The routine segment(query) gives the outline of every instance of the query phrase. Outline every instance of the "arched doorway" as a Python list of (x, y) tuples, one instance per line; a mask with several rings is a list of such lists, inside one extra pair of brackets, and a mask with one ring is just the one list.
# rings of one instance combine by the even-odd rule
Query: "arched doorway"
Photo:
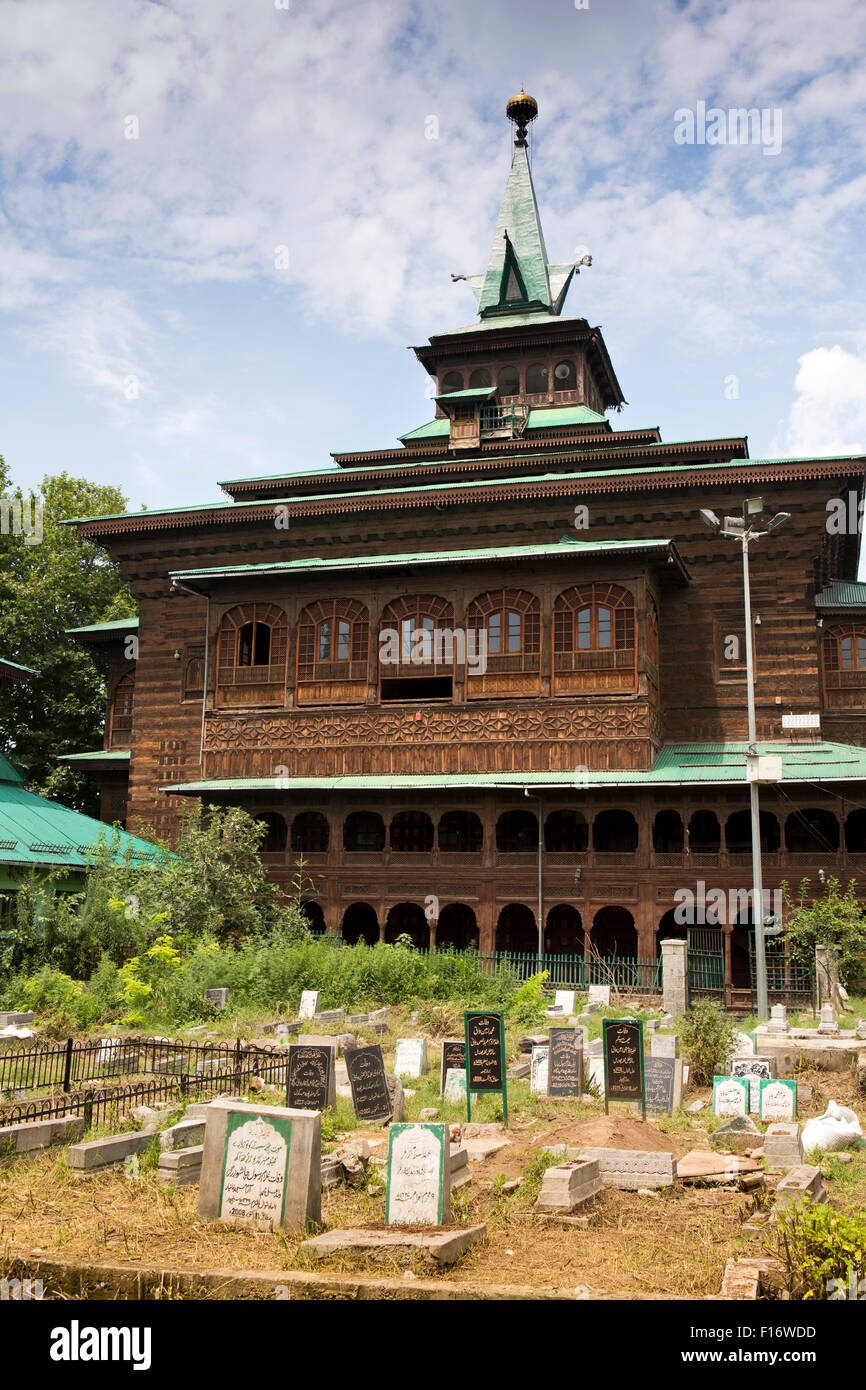
[(718, 854), (720, 850), (721, 838), (721, 829), (717, 816), (713, 811), (705, 809), (699, 809), (692, 814), (689, 825), (689, 845), (691, 854)]
[(544, 943), (545, 953), (556, 955), (583, 955), (585, 947), (584, 934), (580, 913), (570, 904), (563, 903), (552, 907), (547, 916)]
[(365, 902), (355, 902), (347, 908), (343, 916), (341, 934), (343, 942), (349, 945), (357, 944), (362, 939), (370, 946), (379, 940), (379, 928), (377, 914), (373, 907)]
[(462, 903), (450, 903), (441, 908), (436, 931), (436, 939), (437, 947), (452, 947), (457, 950), (465, 950), (471, 947), (477, 949), (479, 942), (479, 934), (475, 914), (472, 908)]
[(654, 819), (653, 830), (653, 849), (656, 854), (682, 854), (684, 846), (684, 828), (679, 812), (675, 810), (667, 809), (657, 813)]
[(293, 852), (301, 854), (314, 853), (326, 853), (329, 846), (329, 825), (327, 819), (321, 812), (307, 811), (297, 814), (292, 822), (291, 837), (291, 845)]
[(579, 811), (571, 809), (561, 809), (551, 812), (547, 817), (545, 823), (545, 848), (548, 852), (577, 854), (586, 852), (588, 848), (589, 834), (589, 827), (584, 815)]
[(786, 846), (789, 852), (819, 855), (833, 854), (838, 850), (840, 839), (839, 822), (832, 812), (817, 807), (793, 811), (788, 817), (785, 824), (785, 834)]
[(529, 810), (516, 809), (502, 813), (498, 819), (496, 829), (496, 848), (499, 853), (515, 853), (536, 851), (538, 842), (538, 825), (536, 815)]
[(307, 919), (310, 930), (315, 936), (320, 936), (326, 933), (326, 925), (321, 904), (315, 900), (305, 900), (302, 904), (302, 910)]
[(496, 931), (496, 951), (538, 954), (538, 935), (535, 916), (531, 910), (523, 904), (513, 903), (503, 907), (499, 914)]
[(254, 815), (255, 820), (266, 829), (258, 851), (263, 854), (274, 854), (283, 852), (287, 849), (288, 837), (288, 829), (285, 819), (277, 813), (267, 812)]
[(434, 829), (432, 819), (422, 811), (406, 810), (397, 813), (390, 822), (390, 847), (394, 853), (428, 853), (433, 850), (434, 838)]
[(377, 812), (365, 811), (357, 811), (349, 814), (344, 821), (343, 830), (343, 849), (348, 852), (381, 852), (385, 845), (385, 825), (381, 816)]
[(475, 812), (469, 811), (452, 810), (444, 813), (439, 821), (438, 840), (440, 851), (455, 853), (480, 853), (483, 845), (483, 829), (481, 821)]
[(592, 944), (602, 957), (637, 958), (637, 932), (631, 912), (620, 906), (607, 906), (602, 908), (595, 914), (591, 935)]
[(422, 907), (414, 903), (402, 902), (391, 907), (386, 918), (385, 933), (386, 942), (393, 943), (402, 935), (409, 936), (417, 949), (425, 949), (429, 945), (430, 929)]
[[(725, 836), (727, 850), (731, 853), (750, 854), (752, 849), (751, 834), (751, 814), (749, 810), (743, 810), (734, 813), (726, 819)], [(779, 851), (781, 838), (779, 824), (775, 815), (768, 811), (760, 810), (760, 836), (762, 853), (773, 853)]]

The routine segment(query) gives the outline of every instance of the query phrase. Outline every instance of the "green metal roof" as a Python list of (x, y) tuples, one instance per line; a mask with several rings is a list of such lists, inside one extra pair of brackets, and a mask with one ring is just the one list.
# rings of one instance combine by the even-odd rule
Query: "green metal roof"
[(19, 783), (23, 783), (23, 778), (15, 767), (4, 755), (0, 754), (0, 783), (6, 782)]
[[(503, 789), (528, 787), (570, 789), (648, 786), (716, 785), (720, 783), (746, 784), (746, 743), (668, 745), (661, 750), (651, 770), (644, 772), (524, 772), (464, 774), (411, 774), (371, 776), (223, 779), (171, 785), (160, 789), (168, 793), (191, 795), (284, 790), (345, 791)], [(784, 783), (809, 783), (842, 780), (866, 780), (866, 749), (835, 743), (798, 744), (769, 742), (756, 745), (760, 754), (781, 754)]]
[(29, 675), (37, 674), (35, 669), (25, 666), (2, 657), (0, 657), (0, 667), (7, 667), (19, 672)]
[(139, 626), (139, 619), (137, 616), (128, 618), (108, 621), (65, 630), (66, 635), (93, 635), (103, 634), (108, 635), (137, 630)]
[(544, 314), (557, 313), (564, 293), (563, 276), (559, 277), (560, 296), (551, 294), (547, 255), (526, 147), (518, 146), (514, 151), (486, 271), (483, 276), (469, 277), (482, 319), (499, 312), (524, 311), (535, 306)]
[(435, 565), (453, 563), (490, 562), (501, 560), (577, 557), (615, 552), (669, 551), (685, 576), (687, 572), (672, 540), (659, 538), (584, 542), (564, 535), (559, 542), (547, 544), (469, 548), (451, 551), (411, 552), (322, 559), (317, 557), (252, 565), (220, 566), (169, 573), (171, 578), (209, 578), (290, 573), (304, 573), (387, 567)]
[(23, 868), (52, 866), (85, 869), (90, 863), (88, 852), (96, 851), (100, 840), (109, 845), (117, 858), (128, 852), (138, 858), (149, 859), (161, 856), (164, 852), (148, 842), (25, 790), (21, 782), (1, 781), (0, 786), (0, 865)]
[[(607, 418), (584, 405), (530, 409), (526, 430), (536, 430), (603, 423), (608, 424)], [(448, 436), (451, 422), (446, 418), (437, 418), (399, 437), (401, 442), (409, 440), (441, 437)], [(494, 388), (488, 388), (482, 391), (475, 390), (451, 393), (446, 397), (437, 397), (436, 399), (455, 399), (459, 397), (488, 396)], [(400, 463), (392, 466), (404, 466)]]
[(498, 389), (492, 385), (487, 387), (470, 388), (441, 393), (433, 398), (437, 400), (462, 400), (485, 399)]
[[(734, 464), (744, 469), (790, 463), (830, 462), (864, 458), (862, 454), (839, 454), (816, 459), (809, 457), (774, 459), (735, 458), (701, 463), (669, 464), (646, 467), (585, 470), (571, 474), (556, 472), (517, 477), (507, 475), (486, 479), (421, 484), (339, 493), (340, 498), (391, 496), (436, 492), (455, 492), (471, 488), (480, 489), (499, 487), (505, 483), (518, 488), (549, 482), (573, 481), (591, 478), (648, 477), (656, 475), (715, 470)], [(71, 525), (119, 520), (132, 520), (156, 516), (203, 512), (241, 511), (257, 506), (270, 509), (279, 504), (290, 505), (299, 501), (307, 505), (315, 501), (334, 502), (334, 494), (312, 494), (302, 498), (292, 497), (254, 501), (223, 501), (185, 506), (69, 519), (61, 523)], [(533, 456), (532, 463), (548, 457), (561, 457), (561, 451), (554, 451), (549, 454)], [(663, 450), (670, 445), (654, 444), (640, 446), (648, 450)], [(487, 459), (482, 456), (480, 461), (487, 463), (495, 462), (495, 458)]]
[(816, 607), (836, 609), (857, 608), (866, 608), (866, 582), (856, 582), (838, 583), (828, 586), (816, 595), (815, 602)]

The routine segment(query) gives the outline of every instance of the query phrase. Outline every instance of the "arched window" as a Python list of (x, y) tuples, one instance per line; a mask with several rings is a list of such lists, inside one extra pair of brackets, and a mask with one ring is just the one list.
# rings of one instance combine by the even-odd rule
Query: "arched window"
[(448, 601), (433, 595), (412, 595), (395, 600), (384, 607), (379, 630), (378, 661), (382, 701), (452, 699), (456, 649), (452, 606)]
[(518, 369), (512, 366), (506, 366), (501, 369), (498, 379), (498, 388), (500, 396), (504, 396), (518, 395), (520, 390), (520, 382)]
[(385, 847), (385, 826), (381, 815), (375, 812), (357, 811), (349, 814), (344, 821), (343, 830), (343, 847), (348, 852), (380, 852)]
[(526, 377), (526, 394), (548, 394), (549, 387), (548, 370), (546, 363), (533, 363), (527, 368)]
[(628, 591), (614, 584), (595, 583), (570, 588), (559, 595), (554, 606), (554, 693), (568, 693), (585, 690), (626, 691), (634, 689), (636, 682), (636, 653), (634, 600)]
[(322, 812), (308, 811), (297, 814), (292, 822), (291, 835), (291, 850), (297, 854), (326, 853), (329, 846), (329, 824)]
[(554, 382), (554, 391), (557, 392), (576, 389), (576, 372), (575, 363), (570, 360), (565, 360), (556, 364), (553, 374)]
[(304, 608), (299, 616), (297, 652), (297, 699), (299, 704), (324, 703), (360, 703), (366, 698), (369, 637), (368, 608), (354, 599), (319, 600)]
[(448, 371), (443, 377), (441, 382), (440, 393), (443, 394), (463, 389), (463, 377), (462, 373), (455, 371)]
[(135, 670), (126, 673), (120, 680), (115, 688), (111, 706), (109, 741), (109, 748), (126, 748), (130, 746), (134, 702)]
[(588, 824), (582, 812), (572, 809), (559, 809), (548, 814), (545, 824), (545, 847), (548, 852), (576, 854), (587, 852), (588, 847), (589, 829)]
[(498, 694), (523, 695), (537, 690), (540, 670), (541, 612), (539, 600), (527, 591), (515, 589), (503, 589), (479, 595), (467, 606), (466, 631), (472, 635), (467, 670), (467, 691), (470, 698)]
[(434, 838), (434, 829), (432, 820), (424, 811), (406, 811), (399, 812), (392, 818), (390, 826), (390, 844), (392, 851), (399, 853), (428, 853), (433, 850)]
[(186, 648), (183, 675), (183, 698), (201, 698), (204, 690), (204, 645), (196, 645)]
[(264, 827), (265, 833), (259, 845), (259, 852), (265, 854), (275, 854), (284, 852), (287, 847), (288, 837), (287, 826), (283, 817), (277, 813), (266, 812), (255, 815), (254, 819)]
[(822, 647), (825, 694), (829, 705), (837, 707), (856, 707), (866, 703), (866, 627), (853, 625), (840, 625), (829, 629), (823, 638)]
[(492, 386), (492, 377), (489, 368), (478, 368), (471, 373), (469, 380), (469, 388), (488, 388)]
[(217, 674), (216, 679), (218, 703), (224, 705), (245, 705), (283, 704), (285, 700), (287, 641), (287, 621), (285, 612), (274, 604), (252, 603), (231, 608), (222, 618), (217, 643)]
[(515, 853), (536, 851), (538, 843), (538, 819), (532, 811), (516, 809), (502, 813), (498, 819), (496, 829), (496, 848), (499, 853)]
[(439, 821), (438, 832), (439, 851), (457, 853), (480, 853), (483, 843), (483, 829), (481, 821), (475, 812), (469, 811), (453, 810), (444, 813)]

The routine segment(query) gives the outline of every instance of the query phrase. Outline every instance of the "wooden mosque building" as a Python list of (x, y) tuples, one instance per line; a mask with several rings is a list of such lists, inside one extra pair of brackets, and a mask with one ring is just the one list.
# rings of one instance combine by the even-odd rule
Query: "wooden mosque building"
[[(742, 550), (704, 527), (699, 509), (742, 517), (745, 498), (761, 498), (767, 514), (789, 513), (787, 523), (751, 549), (759, 751), (781, 755), (782, 779), (761, 788), (764, 887), (866, 872), (866, 585), (857, 584), (858, 529), (842, 520), (863, 499), (864, 457), (750, 458), (745, 437), (664, 443), (656, 426), (615, 430), (608, 416), (625, 402), (600, 328), (562, 311), (578, 265), (549, 262), (531, 176), (526, 131), (538, 108), (522, 93), (507, 106), (517, 137), (486, 270), (470, 278), (478, 319), (413, 349), (432, 382), (436, 415), (390, 447), (338, 455), (321, 471), (226, 480), (224, 502), (83, 519), (76, 526), (117, 560), (139, 604), (140, 620), (77, 632), (75, 640), (108, 643), (113, 653), (104, 749), (70, 757), (102, 779), (104, 818), (173, 833), (183, 797), (243, 806), (268, 824), (262, 854), (275, 880), (288, 883), (301, 856), (316, 886), (308, 908), (314, 925), (351, 941), (411, 936), (416, 943), (517, 951), (545, 951), (656, 958), (662, 936), (685, 933), (673, 916), (678, 889), (751, 887)], [(733, 991), (749, 984), (749, 913), (723, 922), (726, 980)]]

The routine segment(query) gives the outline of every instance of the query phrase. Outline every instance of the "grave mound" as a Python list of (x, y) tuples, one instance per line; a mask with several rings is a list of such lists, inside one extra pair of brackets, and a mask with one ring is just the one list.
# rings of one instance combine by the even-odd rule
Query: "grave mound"
[(653, 1125), (616, 1116), (604, 1116), (562, 1127), (545, 1137), (546, 1144), (551, 1146), (562, 1144), (575, 1147), (590, 1147), (672, 1153), (678, 1157), (682, 1147), (673, 1136), (660, 1133)]

